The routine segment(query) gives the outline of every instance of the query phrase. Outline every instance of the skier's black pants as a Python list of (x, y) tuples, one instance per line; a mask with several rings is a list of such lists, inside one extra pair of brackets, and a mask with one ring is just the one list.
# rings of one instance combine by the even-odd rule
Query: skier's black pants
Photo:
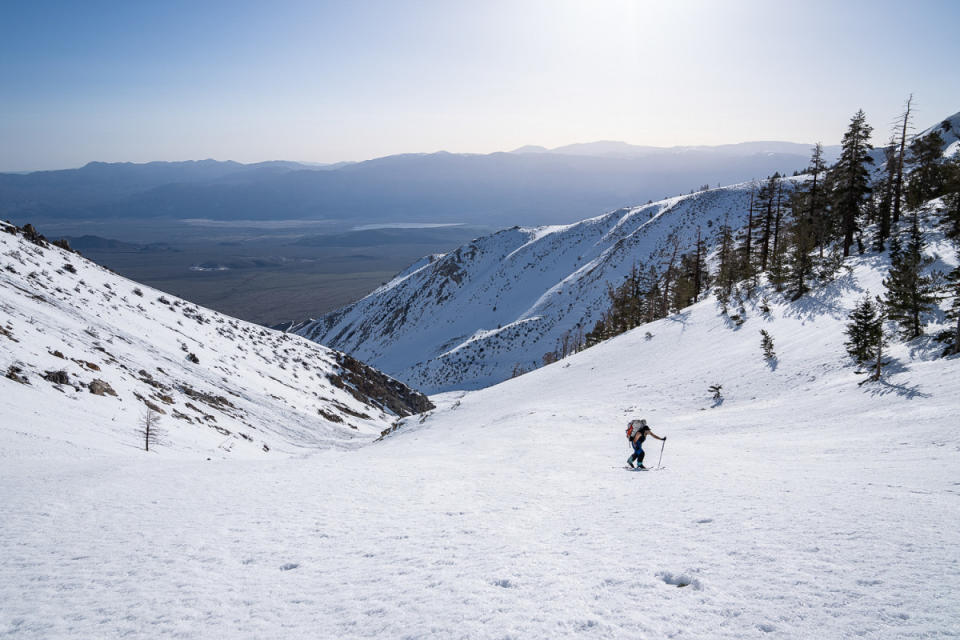
[(634, 454), (632, 454), (628, 460), (628, 465), (632, 466), (635, 459), (639, 467), (642, 463), (645, 454), (642, 448), (638, 447), (634, 450)]

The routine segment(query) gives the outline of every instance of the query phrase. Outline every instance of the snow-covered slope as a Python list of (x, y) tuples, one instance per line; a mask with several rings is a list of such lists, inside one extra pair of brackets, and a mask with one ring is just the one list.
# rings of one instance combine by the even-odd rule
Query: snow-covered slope
[(939, 134), (944, 141), (944, 156), (950, 156), (960, 153), (960, 111), (936, 124), (929, 127), (917, 135), (917, 137), (922, 137), (935, 132)]
[[(589, 331), (608, 306), (607, 283), (617, 284), (639, 260), (662, 270), (677, 242), (682, 252), (692, 248), (699, 229), (706, 240), (725, 222), (734, 228), (745, 225), (753, 183), (743, 183), (613, 212), (572, 225), (531, 228), (514, 227), (474, 241), (442, 257), (421, 261), (360, 301), (316, 320), (293, 327), (292, 331), (333, 348), (345, 351), (426, 392), (483, 387), (509, 378), (517, 364), (527, 368), (538, 365), (543, 355), (556, 349), (558, 339), (566, 332)], [(784, 184), (789, 188), (796, 179), (787, 179)]]
[[(435, 412), (411, 419), (381, 442), (353, 451), (325, 450), (298, 459), (197, 462), (145, 456), (136, 460), (12, 459), (0, 464), (0, 604), (0, 632), (16, 638), (76, 637), (385, 638), (865, 638), (880, 639), (956, 637), (960, 607), (960, 532), (956, 526), (960, 493), (959, 358), (935, 359), (940, 347), (923, 340), (893, 347), (884, 381), (864, 384), (844, 353), (842, 329), (851, 306), (864, 293), (880, 293), (883, 258), (854, 258), (838, 281), (791, 305), (768, 291), (769, 313), (748, 301), (743, 325), (730, 324), (712, 299), (529, 374), (480, 391), (439, 395)], [(657, 434), (666, 435), (662, 471), (626, 472), (625, 422), (646, 416)], [(762, 360), (759, 329), (773, 335), (777, 361)], [(661, 443), (648, 440), (648, 463), (657, 464)], [(712, 401), (707, 386), (723, 384), (723, 403)], [(953, 256), (937, 243), (933, 252)]]
[(160, 428), (168, 432), (160, 451), (210, 455), (262, 455), (271, 451), (300, 452), (318, 447), (350, 447), (378, 436), (398, 417), (428, 408), (427, 399), (353, 359), (302, 339), (242, 322), (127, 280), (64, 249), (48, 244), (34, 233), (0, 222), (0, 359), (0, 435), (3, 441), (0, 457), (40, 453), (65, 441), (77, 451), (129, 452), (142, 445), (136, 433), (139, 416), (149, 406), (161, 414)]

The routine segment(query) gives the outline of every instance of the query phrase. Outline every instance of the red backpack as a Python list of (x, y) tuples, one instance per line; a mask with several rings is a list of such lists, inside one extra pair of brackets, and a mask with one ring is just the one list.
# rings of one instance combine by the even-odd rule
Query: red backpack
[(640, 420), (631, 420), (628, 424), (626, 431), (626, 436), (628, 440), (632, 442), (634, 437), (643, 427)]

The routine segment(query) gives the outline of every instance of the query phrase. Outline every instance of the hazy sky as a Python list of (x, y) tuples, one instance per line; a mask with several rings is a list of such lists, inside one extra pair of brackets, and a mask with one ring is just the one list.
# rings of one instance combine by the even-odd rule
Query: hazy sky
[(637, 0), (313, 1), (75, 1), (11, 0), (0, 7), (0, 171), (80, 166), (90, 160), (135, 161), (216, 158), (248, 162), (272, 159), (319, 161), (357, 160), (401, 152), (491, 152), (533, 143), (550, 147), (605, 138), (661, 146), (767, 140), (837, 143), (852, 113), (862, 107), (882, 138), (909, 92), (915, 93), (918, 126), (924, 127), (960, 110), (960, 0), (875, 2), (746, 0), (732, 1)]

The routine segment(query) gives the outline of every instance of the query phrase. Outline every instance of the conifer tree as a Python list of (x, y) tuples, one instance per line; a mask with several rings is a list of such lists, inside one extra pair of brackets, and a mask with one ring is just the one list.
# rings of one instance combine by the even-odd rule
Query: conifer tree
[(940, 195), (944, 185), (944, 172), (941, 161), (944, 142), (939, 133), (933, 132), (924, 137), (915, 139), (910, 146), (910, 154), (908, 160), (914, 166), (909, 175), (909, 181), (906, 191), (907, 206), (914, 210), (928, 200)]
[(823, 249), (826, 243), (827, 227), (827, 217), (823, 195), (824, 189), (822, 182), (823, 175), (827, 169), (823, 156), (823, 145), (818, 141), (813, 149), (810, 164), (807, 170), (812, 176), (808, 189), (802, 192), (809, 220), (816, 238), (816, 244), (820, 250), (820, 258), (823, 258)]
[(870, 379), (875, 381), (880, 379), (882, 368), (886, 364), (883, 360), (884, 350), (888, 343), (884, 328), (884, 324), (888, 316), (886, 307), (882, 300), (878, 297), (876, 298), (877, 314), (877, 327), (874, 334), (875, 359), (874, 372)]
[(698, 225), (697, 234), (697, 239), (695, 248), (694, 289), (694, 302), (699, 301), (700, 294), (710, 285), (707, 282), (709, 274), (706, 262), (706, 248), (701, 238), (701, 230)]
[(834, 190), (833, 194), (834, 204), (842, 232), (843, 257), (849, 257), (863, 206), (864, 197), (870, 193), (869, 176), (866, 165), (874, 163), (868, 152), (872, 147), (869, 142), (873, 127), (867, 124), (864, 112), (860, 109), (853, 117), (843, 138), (841, 155), (837, 163), (833, 168)]
[(761, 346), (765, 359), (769, 361), (775, 359), (776, 355), (774, 351), (774, 345), (773, 340), (769, 333), (765, 330), (760, 330), (761, 336)]
[(876, 306), (870, 296), (866, 296), (858, 302), (848, 317), (850, 321), (846, 326), (845, 333), (848, 337), (848, 341), (844, 343), (847, 352), (859, 365), (869, 361), (874, 352), (878, 334), (881, 330), (881, 321), (878, 315)]
[(923, 274), (923, 270), (932, 261), (923, 257), (923, 239), (919, 227), (918, 214), (915, 210), (910, 228), (906, 247), (901, 248), (900, 242), (896, 240), (891, 243), (891, 265), (888, 277), (882, 281), (886, 291), (887, 316), (898, 324), (901, 336), (906, 340), (911, 340), (921, 335), (923, 327), (921, 316), (932, 308), (937, 299), (935, 293), (932, 277)]
[(810, 214), (805, 202), (809, 195), (802, 192), (796, 192), (791, 196), (794, 219), (787, 231), (788, 239), (786, 251), (786, 275), (789, 287), (793, 292), (791, 296), (792, 301), (797, 300), (809, 291), (808, 281), (813, 277), (813, 259), (811, 255), (816, 243), (816, 237), (813, 218)]
[(952, 240), (955, 244), (960, 245), (960, 152), (944, 163), (943, 167), (944, 183), (943, 187), (944, 199), (944, 205), (939, 221), (941, 228), (948, 239)]
[(886, 241), (890, 236), (897, 171), (897, 158), (895, 141), (892, 139), (884, 149), (886, 174), (879, 181), (875, 188), (875, 192), (879, 193), (879, 200), (876, 204), (878, 217), (878, 231), (875, 239), (874, 250), (880, 252), (884, 251)]
[(946, 281), (945, 294), (953, 300), (947, 314), (948, 318), (954, 320), (956, 324), (952, 343), (950, 353), (955, 354), (960, 354), (960, 248), (957, 252), (958, 265), (947, 276)]
[(772, 237), (772, 227), (775, 216), (775, 202), (777, 197), (779, 178), (779, 173), (775, 173), (760, 189), (758, 195), (758, 207), (761, 211), (762, 217), (759, 225), (761, 230), (759, 253), (759, 270), (764, 273), (768, 267), (768, 262)]
[(733, 245), (733, 235), (726, 218), (718, 231), (719, 259), (716, 276), (713, 278), (717, 286), (715, 294), (720, 301), (729, 301), (733, 286), (737, 280), (737, 261)]

